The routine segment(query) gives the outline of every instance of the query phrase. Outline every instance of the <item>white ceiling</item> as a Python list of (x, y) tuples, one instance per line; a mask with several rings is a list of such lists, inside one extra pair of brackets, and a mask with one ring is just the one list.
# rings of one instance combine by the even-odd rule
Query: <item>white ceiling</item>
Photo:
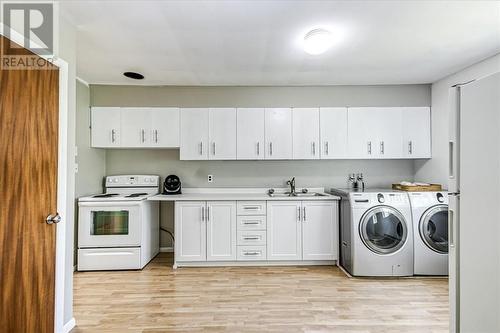
[[(179, 1), (165, 0), (161, 1), (66, 1), (61, 4), (62, 11), (78, 28), (78, 76), (91, 83), (112, 84), (179, 85), (310, 85), (430, 83), (487, 57), (500, 52), (500, 1), (494, 1), (236, 1)], [(304, 33), (315, 27), (329, 27), (339, 38), (338, 43), (322, 56), (310, 56), (302, 50), (300, 43)], [(144, 81), (136, 81), (123, 77), (122, 73), (129, 70), (138, 71), (147, 76)]]

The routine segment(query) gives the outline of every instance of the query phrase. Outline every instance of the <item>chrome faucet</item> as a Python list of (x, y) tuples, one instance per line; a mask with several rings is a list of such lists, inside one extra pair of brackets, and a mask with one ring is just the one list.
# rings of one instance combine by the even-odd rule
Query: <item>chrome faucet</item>
[(290, 195), (292, 196), (296, 196), (296, 192), (295, 177), (291, 178), (293, 179), (287, 181), (287, 185), (291, 186), (290, 187)]

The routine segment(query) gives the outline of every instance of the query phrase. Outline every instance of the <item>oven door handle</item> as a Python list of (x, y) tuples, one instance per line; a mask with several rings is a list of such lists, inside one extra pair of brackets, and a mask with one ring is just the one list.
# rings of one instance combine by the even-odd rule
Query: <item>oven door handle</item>
[(110, 209), (111, 210), (117, 208), (138, 206), (143, 201), (129, 201), (131, 202), (123, 201), (103, 201), (101, 202), (80, 202), (77, 204), (81, 207), (109, 207)]

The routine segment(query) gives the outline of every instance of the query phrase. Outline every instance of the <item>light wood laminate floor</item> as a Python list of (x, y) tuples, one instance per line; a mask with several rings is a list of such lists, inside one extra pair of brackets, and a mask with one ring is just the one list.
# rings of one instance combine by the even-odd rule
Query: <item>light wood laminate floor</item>
[(408, 332), (448, 332), (448, 296), (447, 278), (411, 278), (389, 279), (348, 278), (336, 267), (321, 266), (309, 267), (180, 268), (176, 270), (171, 269), (172, 255), (161, 254), (142, 271), (89, 272), (75, 273), (74, 288), (74, 316), (78, 325), (72, 332), (240, 332)]

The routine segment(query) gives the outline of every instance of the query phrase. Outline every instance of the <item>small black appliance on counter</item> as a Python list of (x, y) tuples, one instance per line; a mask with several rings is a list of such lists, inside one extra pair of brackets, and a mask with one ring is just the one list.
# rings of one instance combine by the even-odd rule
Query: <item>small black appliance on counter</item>
[(181, 193), (181, 182), (178, 176), (174, 175), (170, 175), (165, 178), (165, 179), (163, 187), (163, 194), (168, 195), (182, 194)]

